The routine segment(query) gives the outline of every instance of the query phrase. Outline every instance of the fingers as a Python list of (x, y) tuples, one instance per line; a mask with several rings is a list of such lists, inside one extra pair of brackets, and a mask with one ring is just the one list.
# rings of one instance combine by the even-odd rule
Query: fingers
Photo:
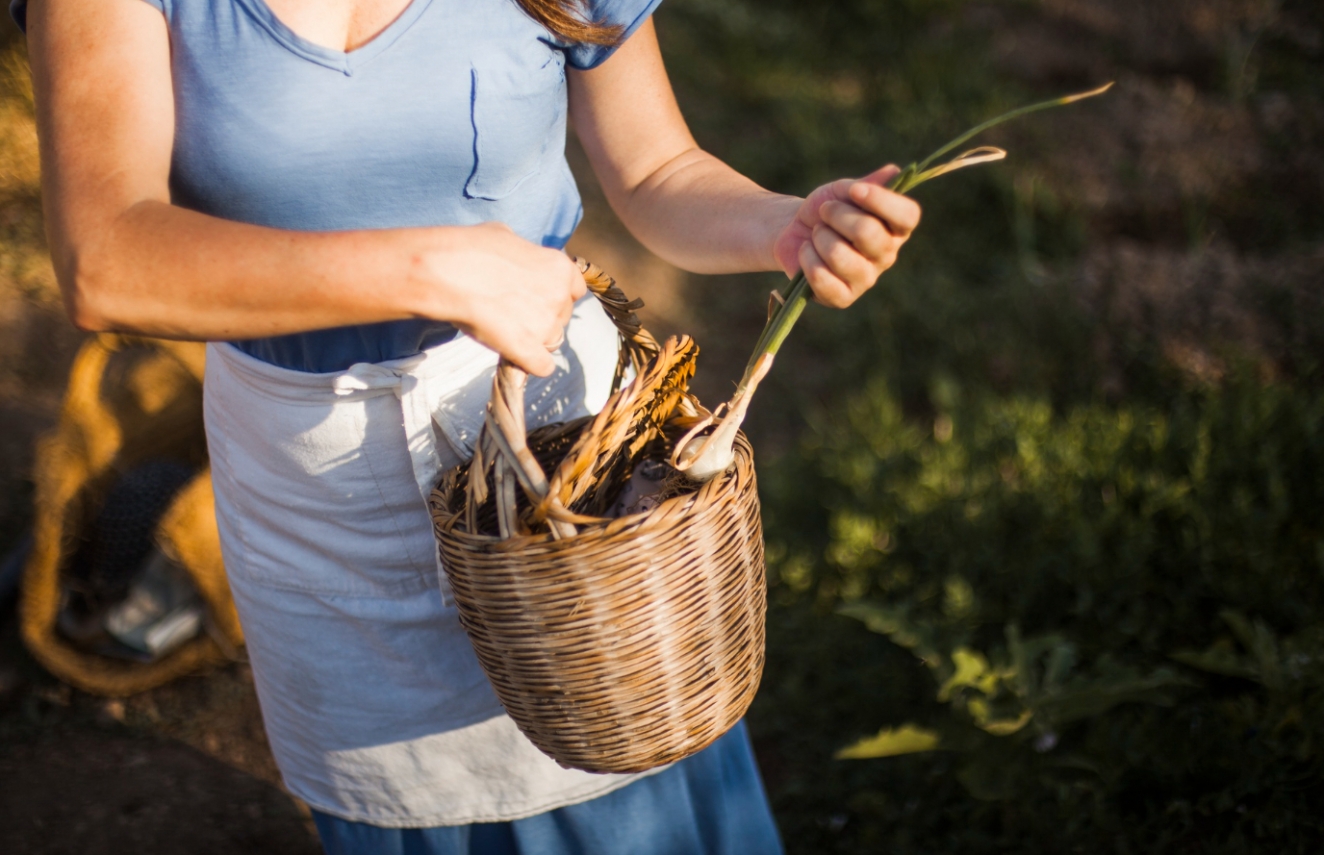
[(548, 340), (547, 347), (552, 350), (556, 350), (565, 339), (565, 330), (571, 319), (576, 302), (589, 292), (583, 275), (573, 260), (563, 254), (566, 261), (568, 279), (567, 283), (568, 299), (562, 305), (556, 328), (553, 337)]
[(903, 171), (897, 164), (888, 164), (861, 179), (861, 181), (885, 187), (893, 179)]
[(921, 208), (914, 200), (867, 181), (854, 182), (849, 191), (849, 199), (862, 210), (879, 218), (893, 236), (907, 239), (921, 221)]
[(529, 374), (540, 377), (546, 377), (552, 374), (557, 366), (551, 352), (545, 349), (536, 348), (528, 350), (522, 348), (518, 354), (506, 352), (501, 354), (507, 359)]
[(836, 307), (847, 306), (874, 285), (881, 274), (892, 266), (905, 239), (894, 236), (879, 219), (848, 203), (836, 202), (823, 205), (824, 223), (813, 230), (810, 243), (813, 249), (813, 260), (824, 270), (818, 274), (818, 282), (805, 271), (821, 303)]
[(812, 242), (818, 256), (834, 276), (849, 286), (853, 294), (857, 295), (872, 286), (882, 271), (880, 263), (872, 258), (867, 258), (857, 250), (855, 246), (831, 228), (822, 225), (814, 230)]
[(873, 259), (880, 259), (899, 248), (900, 240), (892, 234), (879, 218), (866, 212), (852, 204), (841, 202), (829, 202), (823, 206), (822, 215), (824, 222), (853, 245), (863, 256)]
[(557, 364), (554, 356), (566, 342), (566, 331), (570, 319), (568, 311), (559, 324), (549, 333), (545, 332), (540, 336), (535, 333), (518, 336), (517, 340), (510, 341), (506, 348), (495, 348), (503, 356), (530, 374), (545, 378), (557, 369)]
[(829, 268), (816, 249), (813, 242), (806, 242), (801, 248), (799, 258), (801, 268), (814, 293), (815, 299), (822, 304), (834, 308), (845, 308), (855, 301), (856, 295), (848, 285)]
[(588, 291), (586, 282), (577, 264), (567, 255), (563, 252), (557, 252), (564, 259), (568, 286), (572, 303), (583, 297)]
[[(565, 341), (567, 328), (573, 314), (575, 303), (587, 293), (587, 286), (583, 276), (575, 262), (563, 253), (558, 252), (561, 262), (561, 272), (564, 278), (562, 284), (565, 290), (558, 295), (553, 288), (551, 299), (553, 303), (550, 326), (541, 338), (530, 336), (525, 338), (541, 341), (544, 350), (549, 353), (555, 353)], [(546, 374), (526, 369), (541, 376)]]
[(492, 223), (472, 227), (472, 239), (458, 252), (451, 246), (447, 258), (452, 278), (440, 284), (450, 291), (448, 318), (466, 333), (530, 375), (547, 376), (557, 369), (558, 362), (550, 352), (560, 348), (577, 301), (587, 293), (587, 286), (577, 264), (561, 250), (540, 246), (524, 239), (502, 224)]
[[(813, 228), (809, 240), (800, 247), (799, 260), (818, 301), (832, 307), (847, 307), (876, 283), (880, 275), (895, 263), (899, 250), (919, 223), (921, 212), (915, 202), (882, 186), (900, 171), (890, 165), (859, 181), (848, 182), (844, 196), (824, 201), (816, 211), (821, 223)], [(836, 182), (828, 187), (837, 189), (842, 182)]]
[(773, 252), (776, 262), (788, 277), (793, 277), (800, 271), (799, 253), (802, 246), (810, 239), (812, 232), (811, 227), (804, 224), (797, 216), (782, 232), (775, 243)]
[(502, 358), (518, 367), (530, 375), (546, 377), (556, 370), (557, 364), (552, 352), (539, 345), (529, 346), (529, 337), (516, 334), (492, 338), (483, 335), (481, 329), (467, 326), (460, 327), (462, 331), (495, 352)]
[[(576, 301), (588, 291), (583, 277), (575, 263), (562, 253), (548, 250), (556, 255), (544, 257), (550, 264), (541, 271), (517, 272), (503, 299), (484, 299), (482, 316), (473, 327), (471, 335), (532, 376), (546, 377), (556, 370), (558, 364), (553, 355), (565, 341), (566, 329), (572, 317)], [(530, 287), (530, 277), (543, 284)]]

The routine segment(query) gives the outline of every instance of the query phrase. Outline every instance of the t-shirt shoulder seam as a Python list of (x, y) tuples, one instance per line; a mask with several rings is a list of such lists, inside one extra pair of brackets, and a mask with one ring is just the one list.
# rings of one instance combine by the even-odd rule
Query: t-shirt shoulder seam
[(644, 7), (630, 23), (626, 25), (618, 42), (607, 48), (594, 51), (592, 62), (585, 64), (579, 64), (574, 61), (573, 49), (567, 53), (567, 61), (572, 67), (582, 71), (591, 70), (598, 67), (611, 57), (620, 46), (642, 26), (661, 4), (662, 0), (647, 0)]

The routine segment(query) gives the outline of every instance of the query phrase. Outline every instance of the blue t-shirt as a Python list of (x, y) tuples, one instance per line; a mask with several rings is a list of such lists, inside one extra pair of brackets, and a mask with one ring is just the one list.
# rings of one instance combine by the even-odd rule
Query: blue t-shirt
[[(263, 0), (145, 0), (165, 14), (170, 33), (176, 124), (170, 186), (175, 204), (224, 219), (303, 232), (504, 222), (522, 237), (548, 247), (563, 248), (583, 215), (580, 198), (564, 154), (567, 106), (565, 66), (590, 69), (608, 58), (612, 49), (564, 42), (525, 14), (515, 0), (416, 0), (374, 40), (348, 54), (308, 42), (279, 21)], [(410, 355), (454, 337), (454, 327), (432, 321), (404, 320), (235, 342), (243, 351), (270, 363), (307, 372), (339, 371), (357, 362), (376, 362)], [(662, 0), (589, 0), (583, 5), (589, 19), (625, 26), (627, 36), (643, 23)], [(23, 26), (27, 0), (11, 0), (11, 14)]]

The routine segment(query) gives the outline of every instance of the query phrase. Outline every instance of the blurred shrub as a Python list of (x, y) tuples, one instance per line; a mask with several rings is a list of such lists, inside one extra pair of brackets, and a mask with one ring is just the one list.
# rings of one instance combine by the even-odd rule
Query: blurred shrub
[(965, 391), (950, 377), (932, 384), (933, 420), (908, 420), (890, 386), (879, 381), (855, 396), (778, 467), (768, 488), (775, 573), (783, 603), (808, 598), (858, 620), (917, 657), (932, 676), (927, 690), (938, 703), (889, 710), (881, 732), (847, 748), (840, 756), (866, 758), (935, 750), (952, 752), (953, 772), (971, 798), (1000, 802), (1048, 827), (1099, 843), (1110, 831), (1134, 842), (1204, 842), (1225, 836), (1292, 848), (1324, 833), (1324, 825), (1308, 807), (1318, 796), (1324, 741), (1324, 530), (1324, 396), (1243, 376), (1220, 388), (1184, 391), (1166, 406), (1085, 404), (1058, 413), (1043, 399)]
[[(1019, 124), (1008, 163), (922, 188), (925, 222), (879, 287), (848, 312), (807, 311), (754, 406), (749, 427), (760, 449), (772, 586), (768, 671), (750, 720), (790, 852), (1315, 852), (1323, 845), (1324, 723), (1324, 416), (1317, 303), (1319, 132), (1319, 3), (1146, 4), (1135, 0), (839, 0), (667, 0), (658, 24), (681, 101), (701, 143), (775, 190), (794, 191), (919, 155), (974, 122), (1017, 104), (1121, 77), (1117, 98)], [(721, 334), (700, 337), (709, 356), (729, 348), (740, 365), (764, 317), (750, 288), (715, 286), (699, 295)], [(1242, 164), (1247, 172), (1191, 189), (1180, 180), (1199, 153), (1219, 166)]]

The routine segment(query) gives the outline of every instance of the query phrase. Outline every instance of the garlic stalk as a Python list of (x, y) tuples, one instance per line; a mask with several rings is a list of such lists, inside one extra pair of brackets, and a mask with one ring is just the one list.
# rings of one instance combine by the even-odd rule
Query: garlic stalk
[[(769, 318), (732, 398), (696, 425), (677, 444), (670, 463), (694, 481), (706, 481), (728, 470), (734, 461), (734, 441), (758, 385), (769, 371), (779, 349), (807, 305), (811, 290), (805, 275), (801, 272), (795, 277), (785, 299), (774, 290), (773, 296), (779, 305), (770, 308)], [(922, 161), (910, 164), (888, 183), (888, 189), (905, 194), (929, 180), (967, 167), (1005, 159), (1006, 151), (987, 145), (966, 151), (936, 166), (935, 162), (981, 133), (1014, 118), (1101, 95), (1114, 85), (1109, 83), (1096, 89), (1022, 107), (1000, 115), (975, 127), (946, 144)], [(718, 426), (712, 433), (704, 435), (703, 431), (714, 425)]]

